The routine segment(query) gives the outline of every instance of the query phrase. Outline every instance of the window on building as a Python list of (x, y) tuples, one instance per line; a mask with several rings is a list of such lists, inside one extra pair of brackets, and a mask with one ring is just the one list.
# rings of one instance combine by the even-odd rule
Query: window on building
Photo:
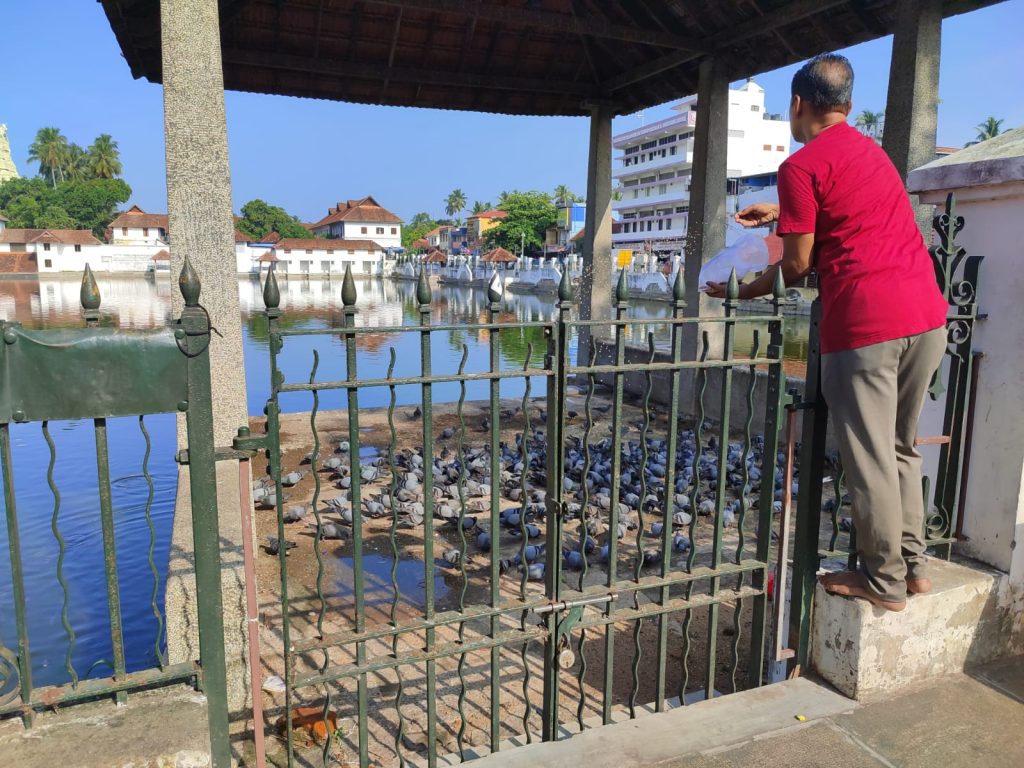
[(760, 110), (760, 106), (758, 105), (751, 105), (751, 111), (754, 112), (759, 112)]
[(284, 253), (286, 254), (290, 254), (291, 250), (286, 248), (285, 250), (284, 248)]
[(669, 218), (665, 220), (666, 224), (666, 229), (671, 229), (672, 227), (672, 220), (673, 219)]
[(44, 262), (44, 266), (47, 268), (52, 268), (52, 260), (50, 259), (45, 259)]
[(332, 249), (327, 249), (326, 253), (330, 255), (334, 254), (334, 250)]
[(74, 251), (77, 252), (81, 252), (81, 245), (79, 244), (75, 244), (74, 247)]
[(376, 230), (376, 234), (381, 235), (385, 234), (385, 228), (383, 227), (377, 227)]
[(361, 234), (367, 234), (368, 232), (368, 231), (367, 227), (361, 227)]
[(653, 227), (653, 222), (649, 221), (647, 223), (647, 231), (652, 231)]
[(744, 130), (736, 129), (729, 129), (728, 132), (728, 137), (735, 138), (744, 138), (745, 134)]
[(306, 249), (305, 252), (307, 254), (312, 254), (312, 249)]
[(309, 260), (300, 260), (300, 271), (307, 273), (310, 271), (311, 266), (312, 262)]
[(149, 233), (149, 229), (147, 228), (143, 228), (143, 235), (144, 237), (148, 237)]
[(43, 246), (44, 251), (50, 251), (51, 245), (50, 247), (50, 243), (44, 243)]
[(782, 145), (777, 145), (776, 147), (776, 151), (785, 151), (785, 147)]
[(770, 151), (771, 149), (771, 145), (767, 144), (766, 144), (762, 146), (765, 151)]
[(369, 261), (363, 261), (363, 272), (366, 274), (370, 274), (372, 271), (373, 263)]
[(659, 184), (658, 187), (658, 194), (663, 194), (667, 193), (667, 184)]
[(126, 227), (121, 228), (122, 236), (127, 236), (128, 234), (128, 228)]
[(348, 252), (348, 254), (353, 255), (355, 254), (355, 250), (353, 249), (349, 249)]
[(670, 154), (671, 156), (675, 156), (676, 154), (676, 149), (678, 149), (674, 146), (672, 147), (670, 147)]
[(391, 235), (397, 235), (397, 228), (395, 227), (391, 227), (390, 232)]
[(321, 272), (325, 273), (329, 273), (331, 270), (331, 261), (327, 260), (323, 260), (325, 261), (321, 261)]

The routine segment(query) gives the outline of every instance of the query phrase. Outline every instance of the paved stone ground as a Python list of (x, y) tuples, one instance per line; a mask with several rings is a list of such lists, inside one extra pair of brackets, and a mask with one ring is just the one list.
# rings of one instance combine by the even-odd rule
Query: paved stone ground
[(482, 759), (474, 768), (534, 768), (539, 765), (584, 764), (589, 768), (777, 768), (934, 768), (938, 766), (970, 766), (974, 768), (1020, 768), (1024, 760), (1024, 656), (927, 682), (881, 701), (860, 705), (809, 679), (796, 680), (644, 718), (592, 730), (567, 741), (531, 746)]

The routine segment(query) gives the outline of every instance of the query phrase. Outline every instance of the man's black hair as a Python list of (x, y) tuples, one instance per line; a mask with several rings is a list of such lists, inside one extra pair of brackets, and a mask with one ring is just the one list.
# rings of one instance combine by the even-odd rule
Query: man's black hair
[(814, 57), (802, 66), (793, 76), (791, 88), (792, 95), (798, 95), (819, 114), (836, 111), (848, 112), (851, 106), (854, 77), (852, 66), (844, 56), (832, 53), (825, 53)]

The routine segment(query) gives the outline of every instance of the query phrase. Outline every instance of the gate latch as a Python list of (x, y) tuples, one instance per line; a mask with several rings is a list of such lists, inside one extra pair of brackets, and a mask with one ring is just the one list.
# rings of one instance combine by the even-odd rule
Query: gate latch
[(560, 668), (565, 669), (572, 667), (575, 662), (575, 655), (569, 644), (570, 633), (580, 622), (584, 607), (591, 604), (609, 603), (615, 601), (619, 597), (617, 593), (613, 592), (572, 600), (554, 602), (534, 608), (534, 613), (541, 615), (554, 613), (565, 614), (558, 619), (555, 629), (555, 638), (556, 647), (560, 649), (557, 655), (557, 662)]

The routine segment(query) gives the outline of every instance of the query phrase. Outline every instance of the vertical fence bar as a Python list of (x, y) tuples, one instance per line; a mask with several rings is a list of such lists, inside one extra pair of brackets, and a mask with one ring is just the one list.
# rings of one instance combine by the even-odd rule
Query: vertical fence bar
[[(784, 320), (781, 308), (785, 298), (785, 286), (781, 269), (777, 269), (772, 301), (774, 318), (770, 323), (767, 356), (777, 361), (769, 364), (764, 421), (760, 495), (755, 559), (767, 565), (771, 552), (771, 538), (774, 507), (774, 492), (778, 450), (781, 412), (785, 401), (785, 376), (783, 366)], [(765, 663), (766, 637), (766, 621), (768, 597), (766, 593), (754, 598), (751, 629), (751, 648), (747, 679), (754, 688), (762, 685)], [(766, 590), (768, 573), (767, 568), (753, 571), (752, 584), (755, 589)], [(778, 606), (785, 602), (785, 590), (781, 580), (776, 579), (774, 598)], [(787, 553), (784, 547), (789, 538), (780, 530), (779, 543), (779, 560), (784, 564)], [(785, 509), (779, 518), (784, 526), (788, 517)]]
[[(711, 561), (711, 568), (718, 569), (721, 564), (724, 520), (725, 492), (727, 487), (730, 415), (732, 379), (732, 366), (722, 368), (721, 410), (720, 415), (720, 436), (718, 458), (718, 477), (716, 486), (715, 515)], [(707, 664), (705, 688), (705, 700), (714, 697), (717, 647), (717, 635), (719, 612), (717, 597), (720, 586), (720, 577), (710, 579), (709, 590), (712, 601), (709, 606), (707, 634)], [(727, 287), (727, 297), (724, 304), (726, 321), (724, 325), (723, 360), (727, 362), (732, 359), (734, 342), (734, 324), (727, 321), (733, 317), (739, 290), (736, 272), (732, 270)]]
[[(185, 305), (175, 334), (187, 358), (188, 382), (188, 401), (180, 405), (185, 409), (189, 454), (189, 474), (191, 497), (200, 651), (203, 685), (207, 700), (212, 764), (213, 768), (228, 768), (231, 764), (230, 750), (222, 598), (220, 544), (209, 353), (210, 325), (208, 313), (198, 303), (201, 287), (199, 279), (187, 256), (178, 281)], [(280, 548), (283, 553), (287, 548), (282, 537)]]
[[(352, 515), (354, 626), (356, 633), (365, 632), (365, 602), (363, 550), (363, 528), (361, 495), (360, 436), (358, 414), (358, 388), (354, 385), (358, 378), (357, 363), (358, 358), (355, 333), (345, 333), (346, 365), (346, 380), (353, 385), (347, 388), (347, 414), (350, 466), (350, 500)], [(369, 765), (368, 747), (369, 743), (367, 715), (368, 701), (368, 685), (366, 673), (359, 675), (357, 685), (357, 728), (360, 766)], [(350, 264), (346, 264), (341, 292), (345, 318), (345, 327), (350, 330), (355, 328), (357, 294)], [(366, 661), (366, 642), (356, 642), (356, 663), (362, 666)], [(325, 751), (325, 763), (328, 755)]]
[[(608, 530), (607, 535), (608, 552), (607, 587), (612, 590), (617, 578), (619, 508), (621, 476), (621, 446), (622, 416), (625, 362), (625, 326), (618, 321), (615, 325), (615, 365), (613, 395), (611, 493)], [(606, 626), (603, 692), (602, 721), (606, 725), (611, 722), (614, 687), (614, 645), (616, 624), (610, 623)], [(628, 287), (625, 269), (619, 271), (615, 294), (615, 320), (622, 321), (625, 317), (628, 307)], [(610, 601), (605, 610), (608, 617), (614, 613), (614, 601)]]
[(25, 727), (32, 727), (34, 715), (29, 705), (32, 694), (32, 669), (26, 613), (26, 601), (18, 522), (16, 509), (14, 479), (9, 428), (9, 424), (4, 423), (0, 425), (0, 464), (2, 468), (4, 481), (3, 487), (14, 604), (15, 622), (18, 641), (18, 650), (17, 659), (22, 703), (25, 707), (22, 716)]
[[(422, 385), (422, 429), (424, 469), (424, 508), (425, 618), (428, 624), (425, 632), (427, 652), (432, 650), (435, 642), (435, 629), (432, 624), (435, 615), (433, 532), (434, 497), (433, 490), (433, 436), (432, 385), (425, 381)], [(421, 372), (424, 377), (431, 377), (431, 333), (430, 329), (432, 294), (427, 278), (425, 269), (421, 264), (416, 291), (421, 327)], [(428, 766), (434, 768), (437, 762), (436, 726), (436, 660), (430, 659), (426, 663), (427, 712)]]
[[(496, 543), (500, 526), (501, 487), (500, 402), (500, 380), (495, 378), (489, 382), (489, 406), (492, 426), (490, 432), (490, 467), (491, 475), (490, 520), (491, 543), (488, 552), (490, 567), (490, 602), (493, 612), (490, 619), (489, 633), (492, 640), (500, 632), (500, 616), (495, 612), (501, 602), (500, 587), (500, 560)], [(503, 284), (495, 273), (488, 287), (488, 317), (491, 327), (488, 332), (490, 372), (495, 373), (500, 370), (500, 331), (497, 326), (503, 289)], [(500, 703), (500, 647), (495, 645), (490, 650), (490, 752), (499, 751), (501, 722)]]
[[(126, 669), (117, 567), (116, 547), (110, 479), (107, 430), (106, 419), (97, 417), (94, 421), (100, 511), (104, 557), (104, 564), (113, 659), (114, 680), (123, 680), (126, 673)], [(124, 704), (127, 700), (127, 691), (119, 691), (115, 694), (117, 703)]]
[[(573, 297), (568, 266), (564, 266), (559, 284), (556, 322), (552, 327), (545, 367), (550, 371), (547, 383), (547, 486), (545, 490), (546, 518), (546, 550), (545, 585), (546, 597), (553, 602), (561, 599), (562, 566), (562, 542), (564, 515), (564, 441), (563, 430), (565, 423), (566, 370), (569, 363), (569, 318)], [(545, 618), (548, 634), (545, 644), (543, 689), (544, 693), (542, 735), (543, 740), (550, 741), (556, 739), (559, 722), (559, 684), (560, 668), (557, 661), (559, 651), (558, 612), (550, 611)]]
[(803, 412), (802, 442), (800, 453), (800, 492), (797, 498), (797, 516), (794, 541), (793, 576), (790, 603), (790, 648), (796, 649), (795, 665), (802, 668), (808, 664), (812, 605), (817, 571), (819, 566), (819, 536), (823, 475), (828, 412), (820, 388), (820, 339), (821, 299), (817, 298), (812, 302), (804, 399), (808, 407)]
[[(663, 517), (661, 578), (666, 581), (670, 573), (674, 538), (675, 485), (678, 445), (679, 409), (682, 370), (678, 367), (682, 361), (682, 343), (683, 327), (678, 321), (682, 318), (685, 307), (685, 288), (682, 270), (677, 268), (673, 289), (672, 317), (676, 322), (671, 327), (671, 359), (673, 367), (670, 376), (670, 384), (667, 443), (666, 450), (667, 462), (662, 511)], [(670, 615), (663, 612), (658, 619), (658, 656), (656, 706), (658, 712), (664, 711), (666, 695), (669, 627)], [(663, 607), (670, 598), (670, 586), (666, 583), (659, 589), (659, 602)], [(691, 501), (691, 511), (696, 515), (696, 494)]]

